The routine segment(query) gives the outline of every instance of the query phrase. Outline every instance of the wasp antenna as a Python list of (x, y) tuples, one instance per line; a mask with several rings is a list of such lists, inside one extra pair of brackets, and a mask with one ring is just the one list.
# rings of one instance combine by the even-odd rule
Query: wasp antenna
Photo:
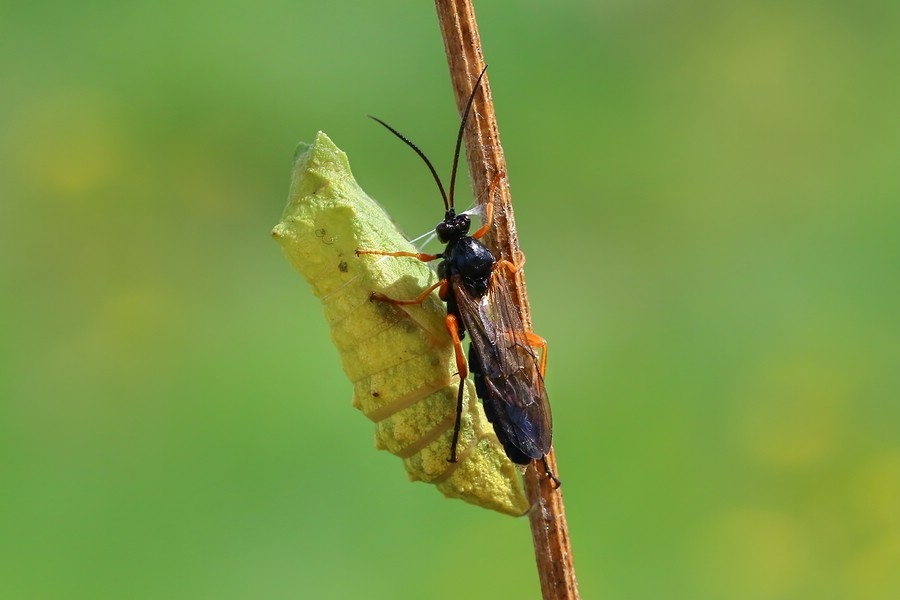
[[(431, 162), (420, 148), (397, 130), (380, 119), (371, 115), (366, 115), (370, 118), (382, 125), (406, 144), (410, 147), (421, 157), (428, 167), (439, 189), (445, 206), (445, 210), (449, 210), (453, 203), (448, 201), (448, 197), (443, 185), (436, 171)], [(452, 193), (452, 185), (451, 187), (451, 195)]]
[(449, 195), (449, 208), (454, 208), (454, 199), (455, 179), (457, 171), (463, 133), (474, 99), (476, 93), (488, 65), (485, 65), (478, 78), (469, 97), (460, 125), (457, 138), (450, 180)]

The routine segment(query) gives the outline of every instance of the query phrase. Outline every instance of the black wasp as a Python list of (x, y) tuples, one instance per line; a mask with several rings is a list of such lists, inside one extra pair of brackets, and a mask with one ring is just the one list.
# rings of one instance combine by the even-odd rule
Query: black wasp
[[(421, 304), (435, 288), (447, 307), (446, 325), (453, 341), (460, 380), (456, 419), (449, 461), (455, 462), (462, 412), (464, 381), (469, 370), (473, 373), (477, 395), (482, 400), (485, 413), (510, 460), (523, 466), (540, 459), (547, 475), (558, 486), (560, 482), (550, 470), (546, 457), (551, 447), (552, 419), (544, 381), (546, 362), (546, 341), (525, 330), (502, 269), (514, 274), (525, 264), (523, 259), (519, 264), (497, 259), (480, 240), (491, 228), (493, 203), (487, 202), (485, 223), (474, 233), (469, 235), (471, 223), (468, 214), (456, 214), (454, 207), (454, 189), (463, 133), (475, 96), (484, 74), (482, 70), (468, 100), (458, 131), (448, 194), (431, 162), (415, 144), (382, 120), (371, 117), (408, 145), (424, 160), (436, 182), (444, 202), (445, 214), (434, 230), (440, 242), (447, 245), (443, 252), (436, 254), (371, 250), (357, 250), (357, 255), (370, 254), (400, 257), (413, 257), (425, 262), (442, 258), (437, 269), (439, 281), (413, 300), (397, 300), (373, 292), (372, 299), (398, 305)], [(471, 337), (467, 364), (461, 344), (467, 330)], [(490, 190), (490, 199), (503, 177), (502, 173), (495, 177)], [(533, 348), (540, 348), (540, 358)]]

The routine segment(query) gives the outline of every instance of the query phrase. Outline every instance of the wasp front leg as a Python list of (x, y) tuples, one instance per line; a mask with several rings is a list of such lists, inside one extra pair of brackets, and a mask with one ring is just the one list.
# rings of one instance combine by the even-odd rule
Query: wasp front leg
[(404, 251), (393, 251), (395, 252), (366, 249), (356, 249), (355, 252), (357, 256), (365, 254), (398, 257), (412, 257), (423, 262), (429, 262), (443, 257), (442, 253), (434, 254), (421, 253)]

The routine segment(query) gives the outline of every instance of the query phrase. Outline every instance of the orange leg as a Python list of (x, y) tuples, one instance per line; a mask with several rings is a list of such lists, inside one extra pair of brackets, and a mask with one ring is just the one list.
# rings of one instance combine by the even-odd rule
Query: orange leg
[(416, 298), (412, 300), (398, 300), (390, 298), (378, 292), (372, 292), (370, 296), (370, 301), (379, 301), (389, 303), (395, 305), (409, 305), (422, 304), (432, 291), (439, 288), (439, 294), (442, 299), (446, 296), (449, 282), (445, 279), (441, 279), (433, 285), (427, 288)]
[(544, 378), (546, 369), (547, 359), (547, 349), (548, 345), (545, 339), (531, 332), (523, 332), (528, 342), (531, 347), (540, 349), (541, 354), (540, 363), (540, 373), (542, 378)]
[(357, 256), (364, 254), (398, 257), (413, 257), (423, 262), (428, 262), (438, 258), (442, 258), (442, 254), (430, 254), (401, 251), (393, 252), (374, 250), (358, 249), (355, 252)]
[(488, 233), (492, 225), (493, 209), (493, 199), (494, 193), (500, 182), (505, 177), (505, 173), (501, 171), (496, 174), (490, 186), (487, 205), (486, 203), (486, 218), (484, 224), (471, 237), (475, 239), (479, 239)]
[(456, 318), (453, 314), (448, 314), (445, 319), (445, 323), (453, 342), (458, 373), (461, 380), (465, 379), (468, 374), (467, 364), (458, 331), (458, 323)]
[(525, 266), (526, 260), (524, 255), (520, 253), (520, 258), (519, 262), (514, 263), (510, 261), (503, 259), (500, 260), (496, 263), (493, 275), (499, 268), (505, 268), (509, 274), (514, 274), (520, 271)]
[(522, 270), (526, 262), (524, 254), (519, 253), (520, 258), (519, 262), (514, 263), (508, 260), (502, 259), (496, 262), (491, 274), (491, 284), (494, 278), (500, 276), (501, 269), (505, 269), (511, 276)]
[(486, 216), (484, 224), (470, 237), (478, 239), (484, 236), (490, 229), (492, 225), (493, 209), (493, 203), (486, 204)]
[(509, 340), (511, 344), (540, 350), (539, 372), (542, 378), (544, 378), (546, 369), (547, 359), (547, 343), (545, 339), (531, 332), (523, 331), (507, 332), (504, 334)]
[(448, 462), (455, 463), (457, 459), (456, 455), (461, 425), (461, 419), (463, 408), (463, 399), (465, 380), (468, 374), (468, 369), (459, 335), (457, 319), (454, 315), (448, 314), (444, 320), (453, 342), (455, 355), (459, 378), (456, 418), (455, 422), (453, 435), (451, 443), (451, 453)]
[[(547, 358), (547, 343), (545, 339), (531, 332), (522, 331), (529, 346), (540, 349), (541, 353), (540, 368), (542, 379), (545, 375)], [(520, 261), (516, 263), (506, 260), (501, 260), (497, 262), (492, 273), (492, 277), (497, 276), (499, 269), (504, 268), (511, 274), (515, 274), (523, 268), (526, 262), (524, 255), (520, 255)]]

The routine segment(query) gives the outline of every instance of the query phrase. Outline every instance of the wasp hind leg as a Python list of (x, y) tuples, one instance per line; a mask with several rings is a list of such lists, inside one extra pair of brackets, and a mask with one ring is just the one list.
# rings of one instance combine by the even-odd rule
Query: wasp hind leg
[(542, 463), (546, 477), (552, 481), (554, 489), (559, 489), (562, 484), (561, 480), (553, 473), (549, 466), (546, 455), (540, 459)]
[(459, 438), (463, 408), (464, 390), (465, 383), (468, 373), (468, 367), (462, 347), (459, 335), (458, 324), (456, 317), (452, 314), (448, 314), (445, 319), (446, 326), (451, 336), (453, 343), (459, 379), (458, 393), (457, 398), (456, 416), (451, 444), (450, 457), (447, 462), (453, 463), (457, 462), (457, 449)]
[(540, 360), (539, 369), (542, 378), (545, 378), (547, 359), (547, 349), (548, 345), (546, 340), (540, 336), (531, 332), (523, 332), (528, 343), (532, 348), (536, 348), (540, 350)]

